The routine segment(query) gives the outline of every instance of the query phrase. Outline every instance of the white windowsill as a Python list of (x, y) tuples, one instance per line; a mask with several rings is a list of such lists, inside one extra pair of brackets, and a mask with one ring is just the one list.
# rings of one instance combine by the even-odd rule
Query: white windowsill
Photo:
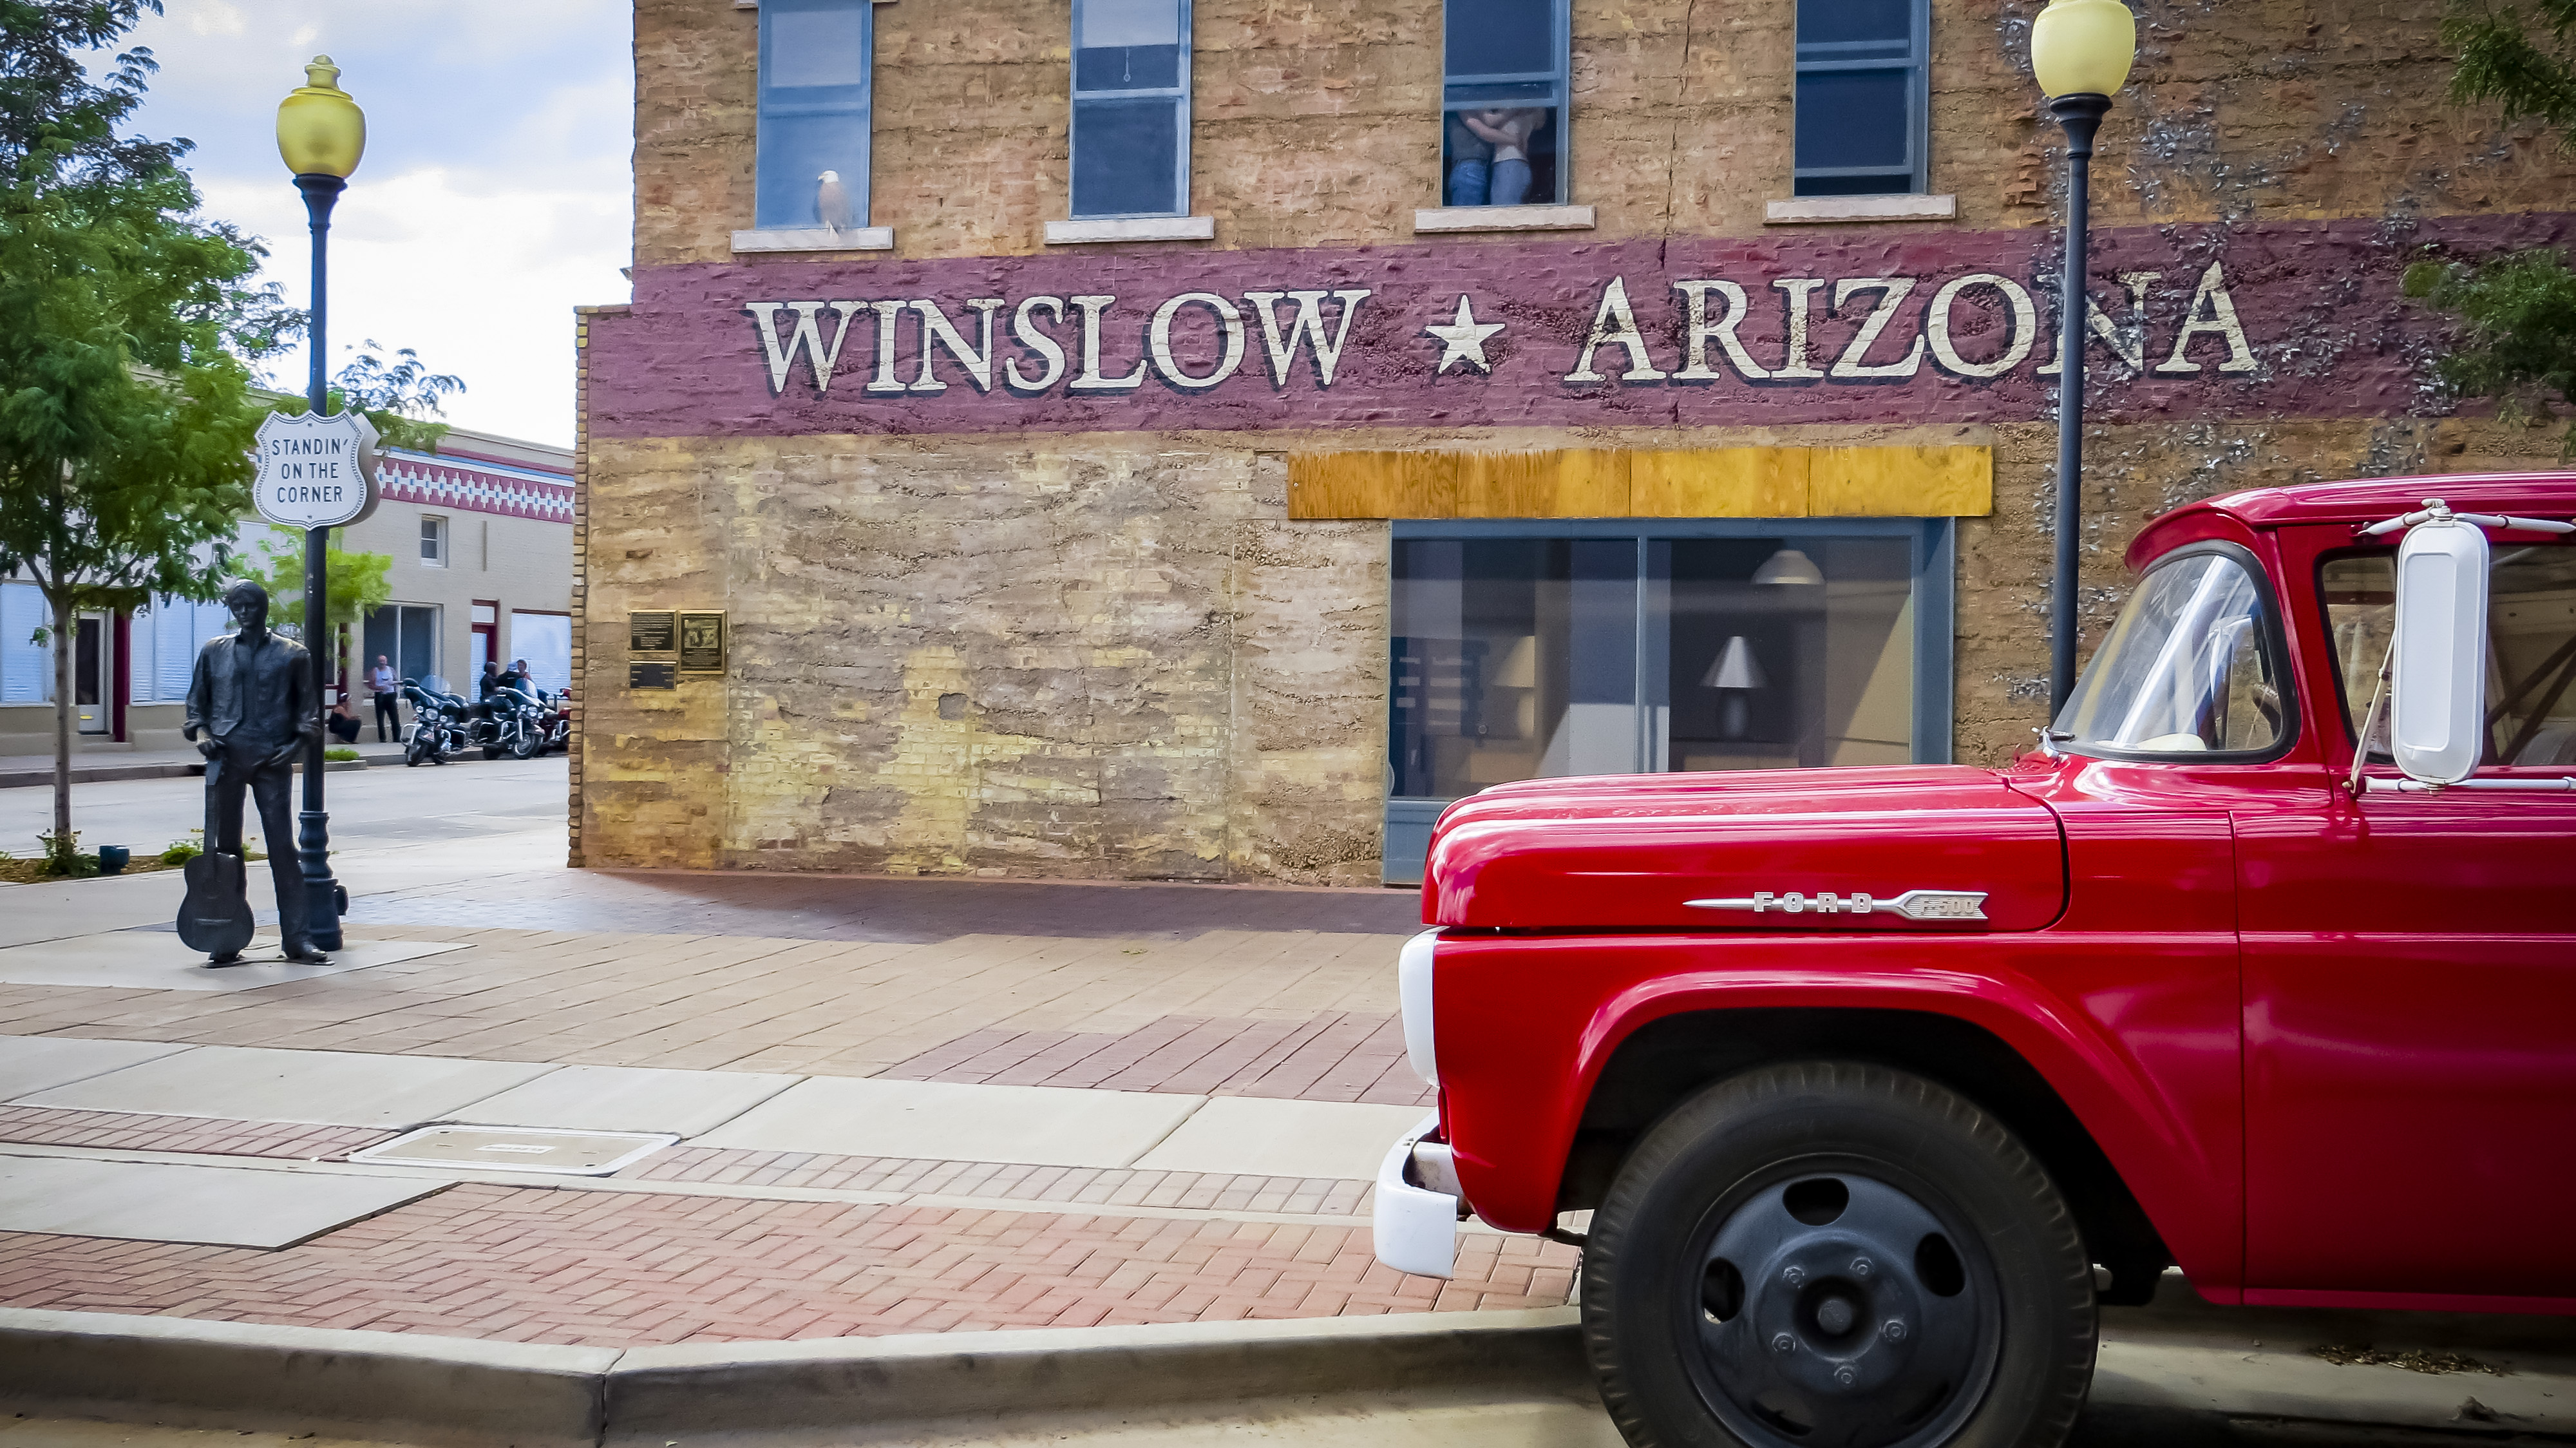
[(868, 227), (836, 231), (823, 228), (791, 229), (739, 230), (732, 232), (732, 249), (735, 254), (791, 252), (887, 251), (895, 247), (891, 227)]
[(1165, 241), (1213, 240), (1214, 218), (1205, 216), (1184, 216), (1095, 220), (1049, 220), (1045, 225), (1045, 243), (1051, 245)]
[(1413, 231), (1420, 233), (1507, 231), (1586, 230), (1595, 228), (1595, 209), (1588, 205), (1524, 205), (1518, 206), (1450, 207), (1416, 209)]
[(1824, 196), (1768, 201), (1765, 220), (1769, 225), (1830, 224), (1851, 222), (1955, 220), (1957, 213), (1955, 194), (1928, 195)]

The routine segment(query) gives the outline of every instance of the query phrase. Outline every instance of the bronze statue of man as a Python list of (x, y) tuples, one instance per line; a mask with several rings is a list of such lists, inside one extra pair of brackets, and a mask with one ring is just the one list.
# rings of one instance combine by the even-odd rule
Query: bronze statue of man
[(290, 804), (294, 764), (320, 733), (307, 649), (268, 630), (268, 597), (261, 585), (244, 579), (229, 586), (222, 597), (239, 630), (207, 641), (199, 653), (186, 699), (183, 732), (205, 758), (206, 849), (239, 855), (242, 850), (242, 792), (247, 785), (258, 809), (276, 890), (283, 953), (288, 960), (320, 963), (329, 960), (310, 941), (306, 887), (298, 860)]

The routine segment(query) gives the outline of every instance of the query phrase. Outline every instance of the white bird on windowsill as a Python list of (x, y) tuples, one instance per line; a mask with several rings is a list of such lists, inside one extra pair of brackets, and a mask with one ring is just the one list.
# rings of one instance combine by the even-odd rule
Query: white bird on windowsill
[(826, 170), (819, 175), (816, 197), (817, 214), (822, 226), (834, 233), (854, 228), (850, 198), (836, 171)]

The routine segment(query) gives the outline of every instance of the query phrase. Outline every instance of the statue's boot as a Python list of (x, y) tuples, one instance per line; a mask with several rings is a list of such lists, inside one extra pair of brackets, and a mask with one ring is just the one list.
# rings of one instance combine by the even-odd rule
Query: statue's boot
[(330, 956), (317, 948), (309, 941), (287, 943), (282, 949), (282, 956), (289, 962), (311, 964), (328, 964), (331, 960)]

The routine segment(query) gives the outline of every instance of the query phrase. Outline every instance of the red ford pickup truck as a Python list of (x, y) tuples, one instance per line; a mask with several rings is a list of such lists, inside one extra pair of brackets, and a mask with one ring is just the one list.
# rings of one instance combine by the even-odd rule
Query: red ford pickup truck
[(1448, 808), (1430, 846), (1421, 934), (1399, 961), (1406, 1042), (1440, 1109), (1388, 1155), (1375, 1206), (1378, 1256), (1405, 1272), (1447, 1275), (1461, 1218), (1581, 1243), (1584, 1334), (1605, 1402), (1632, 1444), (1863, 1448), (2058, 1443), (2087, 1395), (2099, 1304), (2143, 1302), (2172, 1264), (2212, 1303), (2576, 1313), (2576, 530), (2576, 474), (2383, 480), (2250, 491), (2187, 506), (2150, 523), (2130, 550), (2136, 588), (2040, 746), (2008, 768), (1912, 767), (1553, 779), (1492, 788)]

